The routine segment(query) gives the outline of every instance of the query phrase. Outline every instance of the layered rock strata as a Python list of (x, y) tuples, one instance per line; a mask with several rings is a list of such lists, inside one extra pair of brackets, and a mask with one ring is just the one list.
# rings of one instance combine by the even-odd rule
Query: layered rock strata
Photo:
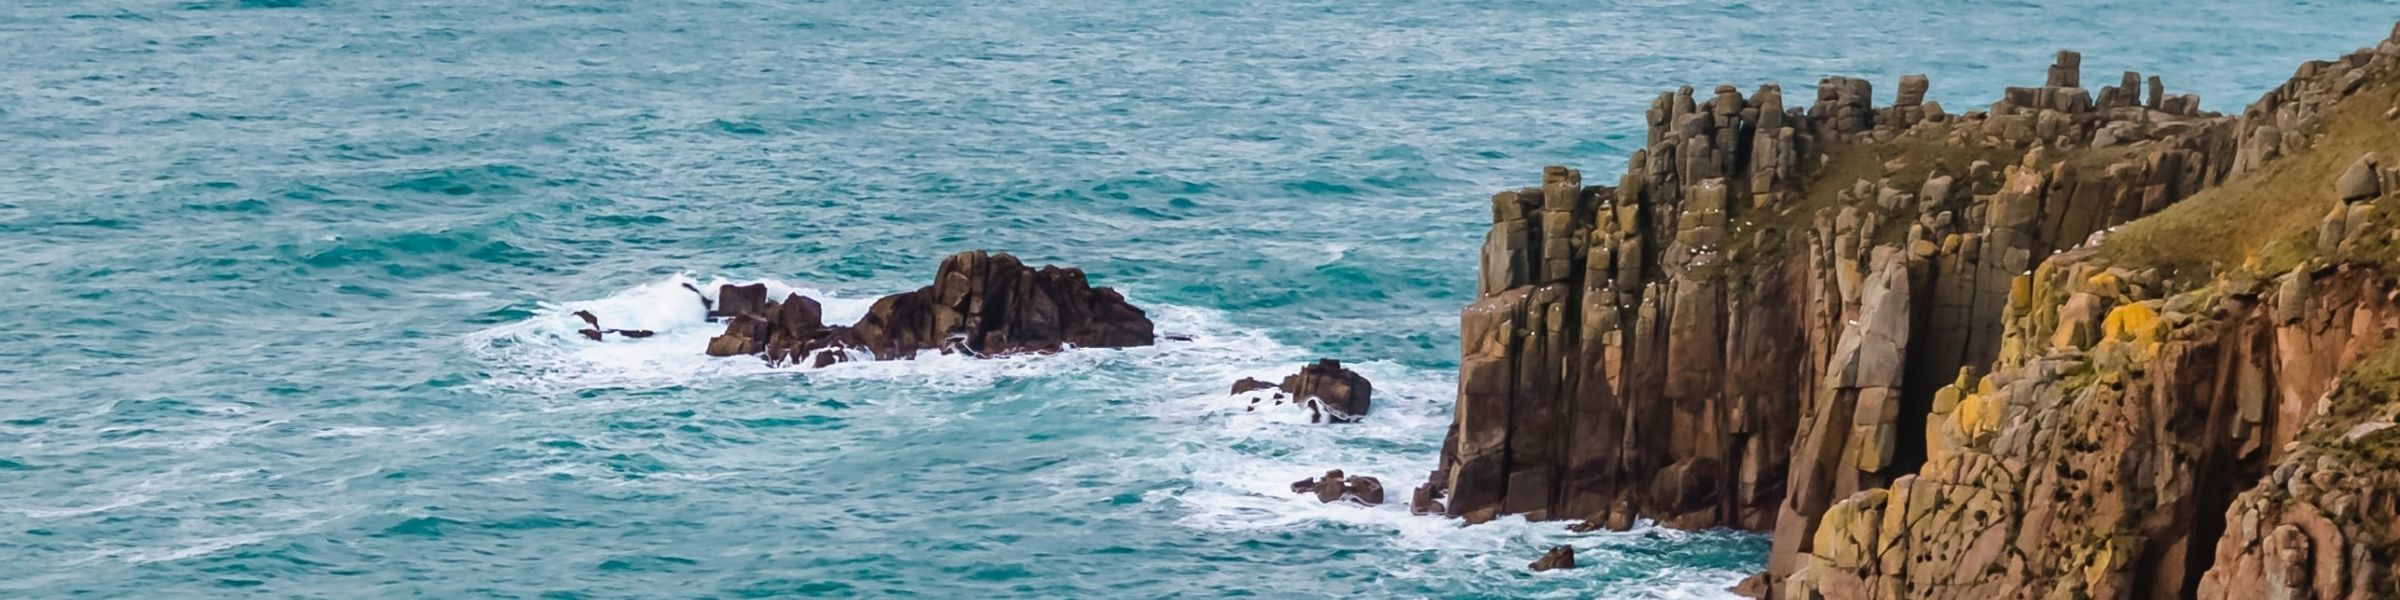
[(819, 367), (846, 359), (853, 350), (882, 359), (909, 358), (924, 350), (967, 353), (978, 356), (1054, 352), (1070, 346), (1112, 348), (1150, 345), (1155, 339), (1154, 326), (1144, 313), (1110, 288), (1089, 286), (1082, 270), (1049, 266), (1030, 268), (1011, 255), (975, 251), (952, 255), (943, 261), (931, 286), (878, 299), (862, 319), (849, 326), (823, 324), (823, 309), (817, 301), (793, 293), (781, 301), (769, 300), (764, 284), (721, 286), (713, 311), (725, 319), (726, 331), (711, 340), (706, 352), (714, 356), (758, 354), (775, 363), (811, 362)]
[(1829, 77), (1806, 106), (1786, 106), (1779, 88), (1663, 93), (1648, 110), (1649, 142), (1614, 185), (1584, 185), (1580, 172), (1552, 166), (1539, 187), (1496, 194), (1475, 302), (1462, 313), (1460, 393), (1441, 464), (1412, 503), (1478, 522), (1506, 513), (1627, 526), (1638, 517), (1686, 528), (1723, 526), (1775, 532), (1769, 572), (1750, 588), (1789, 598), (2148, 597), (2392, 597), (2396, 465), (2355, 460), (2388, 436), (2396, 400), (2341, 378), (2366, 364), (2400, 323), (2385, 270), (2395, 244), (2379, 208), (2400, 177), (2375, 154), (2347, 156), (2307, 193), (2333, 205), (2300, 247), (2313, 255), (2277, 276), (2169, 272), (2094, 258), (2109, 230), (2236, 179), (2285, 179), (2326, 135), (2333, 111), (2361, 103), (2386, 114), (2400, 83), (2400, 37), (2336, 60), (2311, 62), (2238, 116), (2199, 112), (2197, 100), (2130, 71), (2095, 94), (2082, 87), (2081, 56), (2062, 51), (2041, 87), (2009, 88), (1989, 109), (1951, 115), (1926, 99), (1927, 78), (1902, 77), (1894, 106), (1873, 107), (1867, 81)]

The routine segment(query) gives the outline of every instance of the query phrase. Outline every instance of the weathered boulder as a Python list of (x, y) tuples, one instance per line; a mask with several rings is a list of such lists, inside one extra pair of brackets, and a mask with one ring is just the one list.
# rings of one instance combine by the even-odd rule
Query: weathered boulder
[(1564, 569), (1573, 569), (1577, 566), (1575, 561), (1573, 547), (1566, 545), (1560, 545), (1549, 550), (1540, 558), (1528, 565), (1529, 570), (1537, 572)]
[(1371, 407), (1372, 386), (1366, 378), (1342, 366), (1337, 360), (1328, 358), (1306, 366), (1300, 372), (1286, 377), (1280, 387), (1299, 398), (1320, 400), (1328, 411), (1328, 420), (1334, 422), (1351, 422), (1364, 417)]
[(1299, 372), (1285, 377), (1279, 385), (1252, 378), (1246, 378), (1233, 384), (1231, 393), (1235, 395), (1266, 390), (1278, 390), (1276, 406), (1283, 405), (1283, 394), (1290, 394), (1292, 406), (1310, 411), (1312, 422), (1345, 423), (1355, 422), (1365, 417), (1372, 405), (1372, 385), (1366, 378), (1342, 366), (1338, 360), (1326, 358), (1303, 367)]
[(1349, 498), (1361, 503), (1369, 505), (1379, 505), (1385, 501), (1385, 489), (1377, 478), (1366, 476), (1352, 476), (1344, 479), (1345, 495)]
[(2348, 202), (2374, 198), (2381, 194), (2381, 186), (2378, 159), (2375, 153), (2370, 152), (2361, 156), (2348, 166), (2336, 179), (2335, 186), (2337, 199)]

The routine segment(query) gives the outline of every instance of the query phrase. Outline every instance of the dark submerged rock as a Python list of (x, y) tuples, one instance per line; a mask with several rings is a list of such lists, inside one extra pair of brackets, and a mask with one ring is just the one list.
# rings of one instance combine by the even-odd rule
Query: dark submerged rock
[(593, 341), (604, 341), (604, 335), (612, 333), (635, 339), (645, 338), (653, 336), (654, 332), (647, 330), (605, 329), (600, 326), (597, 316), (585, 310), (579, 310), (571, 313), (589, 324), (590, 328), (580, 329), (577, 333)]

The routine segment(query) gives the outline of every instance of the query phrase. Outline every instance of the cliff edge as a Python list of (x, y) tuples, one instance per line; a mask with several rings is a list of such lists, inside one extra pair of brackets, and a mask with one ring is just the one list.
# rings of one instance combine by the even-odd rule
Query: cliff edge
[(1926, 98), (1928, 78), (1902, 77), (1893, 106), (1873, 107), (1868, 81), (1829, 77), (1808, 101), (1787, 104), (1779, 87), (1662, 93), (1647, 112), (1648, 142), (1613, 185), (1584, 185), (1579, 171), (1551, 166), (1538, 187), (1495, 194), (1475, 302), (1462, 312), (1460, 393), (1440, 466), (1419, 491), (1472, 524), (1507, 513), (1624, 528), (1640, 517), (1683, 528), (1730, 527), (1774, 532), (1769, 569), (1751, 589), (1789, 598), (2379, 598), (2400, 595), (2390, 566), (2400, 555), (2400, 359), (2383, 344), (2400, 325), (2393, 292), (2400, 245), (2385, 204), (2400, 203), (2400, 155), (2400, 27), (2393, 38), (2333, 61), (2314, 61), (2236, 116), (2199, 111), (2197, 97), (2170, 94), (2160, 78), (2126, 72), (2111, 85), (2085, 88), (2080, 55), (2061, 51), (2041, 86), (2009, 88), (1991, 106), (1954, 115)]

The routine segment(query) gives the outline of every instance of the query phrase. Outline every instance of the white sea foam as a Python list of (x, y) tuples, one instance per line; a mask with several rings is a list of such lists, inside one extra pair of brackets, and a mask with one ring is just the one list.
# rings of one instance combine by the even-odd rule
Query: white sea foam
[[(827, 323), (847, 323), (864, 315), (874, 299), (845, 298), (825, 291), (772, 280), (730, 281), (718, 278), (703, 282), (686, 273), (660, 280), (640, 285), (594, 300), (575, 302), (543, 302), (533, 317), (476, 332), (466, 338), (469, 352), (504, 369), (492, 384), (504, 387), (551, 391), (604, 387), (666, 387), (714, 377), (775, 372), (779, 370), (753, 357), (709, 357), (704, 353), (709, 339), (722, 332), (722, 325), (709, 322), (702, 294), (713, 303), (720, 284), (766, 283), (770, 299), (797, 293), (821, 302)], [(572, 313), (580, 310), (592, 312), (604, 328), (650, 330), (654, 336), (640, 339), (611, 335), (601, 342), (592, 342), (576, 333), (587, 326)], [(703, 291), (696, 295), (687, 285)]]
[[(723, 280), (700, 281), (683, 274), (587, 302), (546, 303), (535, 317), (479, 332), (467, 340), (471, 350), (497, 366), (506, 385), (556, 391), (612, 386), (662, 387), (730, 377), (767, 375), (804, 376), (817, 383), (889, 382), (892, 386), (937, 393), (986, 389), (1008, 379), (1048, 377), (1111, 378), (1104, 386), (1125, 385), (1143, 414), (1163, 424), (1158, 451), (1080, 463), (1034, 477), (1063, 495), (1077, 493), (1071, 479), (1140, 477), (1189, 483), (1149, 493), (1143, 500), (1182, 508), (1178, 525), (1204, 531), (1253, 532), (1334, 526), (1388, 534), (1395, 553), (1433, 553), (1434, 561), (1395, 559), (1389, 568), (1405, 578), (1516, 577), (1543, 548), (1573, 544), (1586, 564), (1606, 564), (1619, 547), (1655, 546), (1682, 533), (1652, 526), (1621, 533), (1571, 533), (1559, 522), (1529, 522), (1513, 517), (1467, 528), (1457, 519), (1408, 514), (1410, 492), (1434, 468), (1455, 388), (1454, 375), (1385, 361), (1345, 361), (1374, 383), (1374, 406), (1362, 423), (1311, 424), (1305, 409), (1268, 400), (1272, 392), (1230, 395), (1230, 383), (1248, 376), (1274, 382), (1315, 358), (1309, 351), (1233, 325), (1218, 310), (1146, 304), (1161, 334), (1177, 335), (1154, 346), (1120, 349), (1079, 349), (1053, 354), (982, 358), (926, 352), (909, 361), (855, 361), (821, 369), (770, 366), (754, 357), (707, 358), (702, 349), (722, 326), (707, 322), (701, 303), (684, 283), (713, 291)], [(1378, 506), (1320, 502), (1291, 492), (1288, 484), (1335, 468), (1383, 480), (1388, 501)], [(1716, 598), (1743, 574), (1724, 570), (1686, 569), (1649, 575), (1636, 589), (1610, 591), (1618, 597)], [(841, 297), (804, 285), (765, 280), (773, 298), (796, 292), (824, 303), (829, 323), (851, 322), (865, 313), (872, 300)], [(574, 333), (584, 325), (570, 313), (578, 309), (595, 312), (605, 327), (653, 329), (653, 338), (591, 342)], [(972, 417), (975, 406), (947, 404), (907, 412), (910, 418)]]

